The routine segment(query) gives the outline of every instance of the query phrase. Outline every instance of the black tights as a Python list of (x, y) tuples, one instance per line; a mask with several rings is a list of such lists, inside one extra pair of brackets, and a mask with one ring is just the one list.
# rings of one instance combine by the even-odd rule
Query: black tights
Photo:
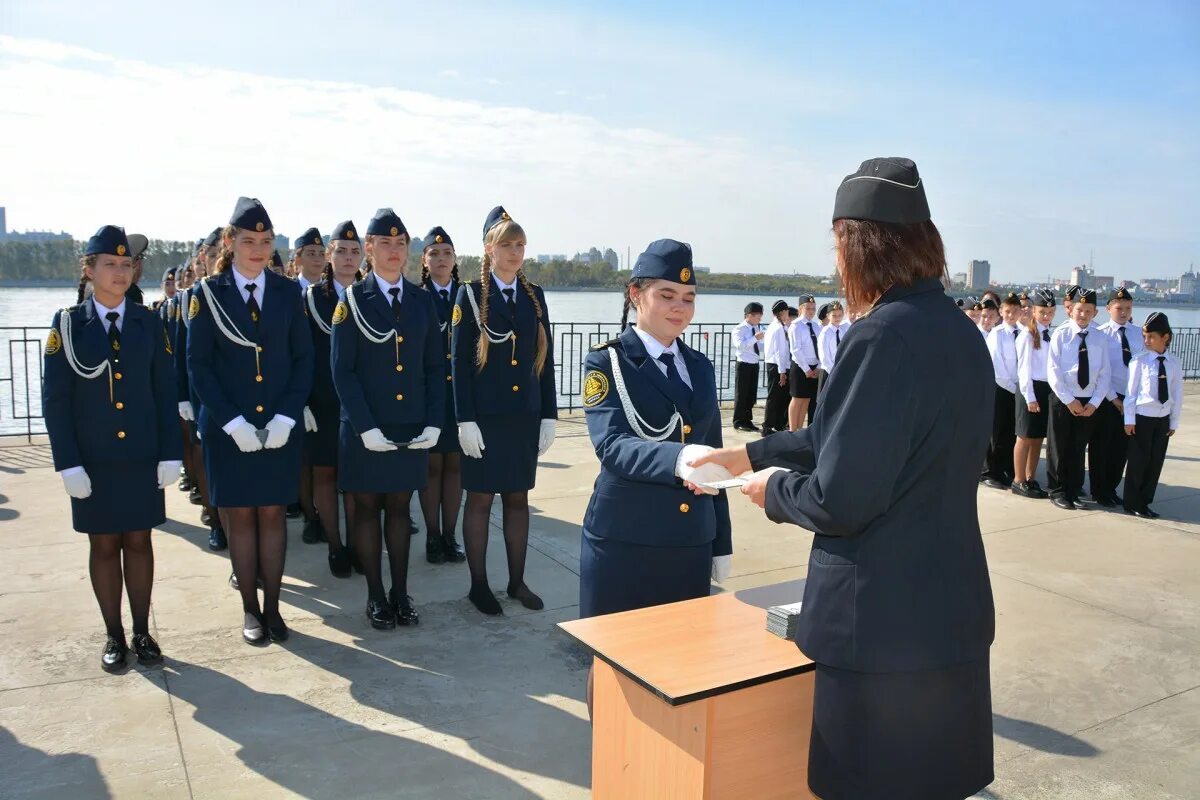
[[(341, 536), (337, 502), (339, 493), (336, 484), (337, 477), (336, 467), (328, 466), (314, 466), (312, 469), (313, 503), (326, 535), (330, 554), (339, 552), (343, 546)], [(351, 493), (344, 493), (342, 499), (348, 529), (352, 532), (354, 523), (354, 505)], [(353, 543), (353, 536), (347, 535), (347, 544)]]
[[(369, 600), (383, 602), (388, 598), (383, 587), (381, 564), (383, 541), (386, 537), (393, 592), (402, 597), (407, 594), (407, 577), (411, 531), (409, 511), (412, 490), (392, 493), (353, 493), (354, 520), (352, 528), (354, 548), (362, 564), (368, 586)], [(387, 516), (381, 526), (381, 513)]]
[(445, 532), (453, 534), (456, 530), (462, 495), (460, 457), (459, 453), (430, 453), (428, 457), (428, 482), (426, 488), (420, 491), (420, 502), (428, 536), (437, 536)]
[[(509, 573), (509, 592), (514, 592), (524, 587), (524, 572), (528, 541), (530, 515), (528, 501), (528, 492), (501, 493), (503, 508), (503, 529)], [(486, 560), (490, 512), (494, 496), (488, 493), (468, 492), (463, 526), (465, 545), (472, 583), (487, 583)]]
[(150, 529), (117, 534), (90, 534), (89, 571), (93, 587), (108, 635), (124, 641), (121, 606), (123, 582), (128, 595), (135, 634), (149, 634), (148, 621), (154, 570), (154, 561)]
[[(233, 569), (237, 578), (245, 612), (262, 616), (269, 625), (283, 622), (279, 612), (279, 600), (287, 546), (285, 506), (277, 505), (260, 507), (230, 507), (221, 509), (227, 532)], [(256, 581), (260, 576), (263, 583), (263, 601), (260, 609)]]

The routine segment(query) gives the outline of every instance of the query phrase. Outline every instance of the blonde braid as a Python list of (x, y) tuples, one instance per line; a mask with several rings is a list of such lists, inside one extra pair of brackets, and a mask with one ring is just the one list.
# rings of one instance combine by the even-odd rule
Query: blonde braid
[(535, 359), (535, 373), (541, 377), (548, 354), (548, 345), (545, 327), (542, 323), (543, 317), (543, 309), (531, 284), (528, 280), (523, 270), (519, 268), (517, 275), (519, 281), (534, 306), (537, 319), (537, 328), (538, 332), (536, 344)]
[(481, 373), (487, 362), (489, 341), (485, 331), (487, 326), (488, 318), (490, 286), (492, 282), (491, 277), (491, 261), (490, 254), (485, 250), (481, 263), (481, 294), (479, 314), (479, 325), (476, 364)]
[(221, 274), (230, 268), (233, 262), (233, 240), (236, 235), (236, 228), (232, 225), (228, 225), (222, 230), (221, 237), (221, 245), (216, 265), (213, 270), (213, 275)]

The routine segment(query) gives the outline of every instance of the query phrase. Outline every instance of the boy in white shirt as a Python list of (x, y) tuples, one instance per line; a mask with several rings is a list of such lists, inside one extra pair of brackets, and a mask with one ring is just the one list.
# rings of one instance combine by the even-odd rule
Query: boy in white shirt
[(1146, 349), (1131, 360), (1124, 404), (1125, 432), (1129, 440), (1128, 461), (1125, 478), (1124, 509), (1137, 517), (1153, 519), (1160, 515), (1148, 505), (1153, 501), (1166, 454), (1168, 439), (1177, 431), (1181, 415), (1183, 396), (1182, 368), (1177, 359), (1166, 352), (1172, 338), (1172, 332), (1166, 315), (1156, 311), (1148, 317), (1143, 327), (1143, 341)]
[(1127, 438), (1123, 426), (1123, 402), (1128, 381), (1128, 365), (1144, 348), (1142, 331), (1130, 321), (1133, 313), (1133, 298), (1125, 288), (1119, 288), (1109, 295), (1107, 309), (1110, 320), (1096, 328), (1109, 339), (1109, 357), (1110, 389), (1096, 416), (1095, 426), (1088, 448), (1089, 477), (1092, 497), (1102, 507), (1117, 507), (1123, 502), (1116, 492), (1126, 465)]
[(759, 428), (753, 423), (752, 411), (757, 394), (760, 368), (759, 364), (763, 346), (764, 333), (759, 329), (764, 311), (762, 304), (757, 302), (751, 302), (744, 308), (744, 320), (735, 327), (733, 334), (737, 360), (735, 378), (735, 401), (733, 419), (733, 427), (737, 430), (748, 432), (758, 432)]
[(763, 437), (779, 430), (787, 430), (787, 407), (790, 400), (787, 381), (791, 362), (789, 341), (787, 335), (786, 323), (788, 312), (788, 303), (783, 300), (778, 300), (772, 305), (773, 322), (768, 326), (764, 337), (768, 382), (768, 391), (762, 431)]
[(1011, 487), (1014, 476), (1015, 418), (1015, 400), (1018, 388), (1016, 349), (1016, 339), (1020, 332), (1017, 324), (1021, 308), (1019, 296), (1010, 292), (1001, 302), (1001, 323), (992, 328), (987, 338), (987, 345), (992, 358), (996, 386), (992, 433), (988, 455), (984, 484), (992, 488), (1007, 490)]

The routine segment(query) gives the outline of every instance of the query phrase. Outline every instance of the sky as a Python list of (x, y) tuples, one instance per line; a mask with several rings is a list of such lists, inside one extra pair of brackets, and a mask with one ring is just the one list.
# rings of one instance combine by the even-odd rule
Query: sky
[(833, 268), (830, 214), (838, 182), (868, 157), (906, 155), (918, 163), (953, 274), (973, 259), (989, 259), (994, 280), (1033, 283), (1092, 260), (1098, 274), (1130, 279), (1177, 276), (1200, 258), (1200, 2), (823, 3), (791, 2), (359, 2), (38, 2), (0, 3), (0, 197), (11, 230), (62, 229), (81, 239), (109, 222), (158, 238), (196, 239), (227, 219), (239, 194), (261, 198), (281, 234), (294, 236), (313, 224), (325, 233), (346, 217), (364, 226), (377, 207), (394, 207), (415, 235), (442, 224), (464, 254), (479, 254), (482, 219), (500, 203), (527, 229), (530, 253), (574, 253), (594, 245), (636, 255), (651, 241), (665, 236), (691, 242), (697, 263), (717, 271), (828, 274)]

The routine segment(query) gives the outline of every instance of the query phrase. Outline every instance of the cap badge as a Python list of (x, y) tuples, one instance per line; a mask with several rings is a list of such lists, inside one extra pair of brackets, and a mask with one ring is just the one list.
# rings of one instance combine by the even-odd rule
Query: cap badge
[(353, 239), (355, 234), (353, 229), (347, 229), (344, 233), (344, 237), (347, 239)]
[(679, 274), (681, 283), (687, 283), (692, 275), (692, 271), (687, 268), (683, 268)]
[(256, 222), (256, 230), (257, 232), (261, 232), (264, 230), (264, 226), (262, 222), (258, 222), (257, 224)]
[(123, 245), (117, 245), (116, 252), (117, 256), (124, 256), (126, 252), (126, 247)]
[(399, 230), (396, 226), (392, 226), (390, 230), (390, 234), (391, 236), (395, 236), (399, 235)]
[(443, 238), (440, 234), (435, 236), (435, 243), (439, 244), (444, 242)]

